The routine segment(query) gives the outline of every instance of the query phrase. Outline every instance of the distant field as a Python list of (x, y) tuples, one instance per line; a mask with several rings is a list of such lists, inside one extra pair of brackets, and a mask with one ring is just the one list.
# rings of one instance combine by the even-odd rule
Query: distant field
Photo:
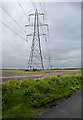
[(35, 69), (27, 71), (25, 70), (0, 70), (0, 73), (2, 71), (3, 72), (16, 73), (41, 73), (50, 72), (63, 71), (68, 71), (72, 70), (73, 71), (74, 70), (81, 71), (81, 68), (77, 68), (75, 69), (67, 69), (55, 70), (37, 70)]
[(15, 73), (40, 73), (51, 72), (55, 72), (59, 70), (33, 70), (29, 71), (21, 70), (2, 70), (2, 72), (6, 72)]
[(79, 70), (41, 70), (31, 71), (17, 70), (2, 70), (2, 81), (5, 81), (13, 79), (21, 80), (23, 78), (30, 79), (30, 78), (34, 79), (41, 78), (50, 77), (59, 75), (63, 76), (72, 75), (81, 75), (81, 70), (77, 69)]

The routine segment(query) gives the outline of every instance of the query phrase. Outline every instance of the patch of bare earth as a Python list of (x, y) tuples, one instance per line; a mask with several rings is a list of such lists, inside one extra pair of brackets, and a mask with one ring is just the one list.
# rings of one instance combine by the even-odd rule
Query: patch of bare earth
[(79, 70), (59, 70), (61, 71), (52, 72), (38, 73), (27, 73), (29, 74), (25, 73), (12, 73), (6, 72), (2, 72), (2, 78), (1, 76), (2, 80), (2, 81), (6, 81), (11, 79), (15, 79), (20, 80), (23, 78), (27, 78), (28, 79), (33, 78), (34, 79), (48, 77), (60, 75), (62, 76), (69, 75), (75, 75), (79, 74), (78, 71)]

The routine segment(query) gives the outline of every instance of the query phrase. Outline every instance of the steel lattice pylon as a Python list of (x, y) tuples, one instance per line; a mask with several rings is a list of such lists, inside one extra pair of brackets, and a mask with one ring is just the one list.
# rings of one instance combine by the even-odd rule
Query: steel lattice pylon
[(42, 13), (38, 13), (37, 10), (37, 8), (34, 14), (29, 14), (29, 16), (34, 16), (35, 17), (34, 24), (26, 25), (26, 27), (34, 27), (34, 31), (33, 34), (29, 34), (26, 36), (33, 36), (32, 44), (31, 49), (31, 50), (28, 62), (28, 69), (35, 69), (33, 68), (38, 69), (44, 69), (43, 61), (41, 49), (40, 38), (41, 35), (47, 35), (45, 34), (40, 34), (39, 27), (44, 26), (49, 26), (46, 24), (40, 24), (39, 21), (39, 15), (42, 15), (44, 20), (44, 14)]

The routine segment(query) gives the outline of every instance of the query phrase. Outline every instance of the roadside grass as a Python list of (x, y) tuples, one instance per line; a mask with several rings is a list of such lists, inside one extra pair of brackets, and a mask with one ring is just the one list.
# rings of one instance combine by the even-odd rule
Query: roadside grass
[(35, 114), (37, 114), (41, 111), (43, 111), (48, 104), (52, 102), (62, 98), (66, 98), (78, 90), (81, 90), (81, 84), (83, 77), (79, 75), (74, 76), (62, 76), (58, 75), (57, 77), (48, 77), (41, 79), (23, 79), (19, 81), (18, 81), (15, 79), (7, 81), (2, 83), (2, 117), (5, 118), (33, 118)]

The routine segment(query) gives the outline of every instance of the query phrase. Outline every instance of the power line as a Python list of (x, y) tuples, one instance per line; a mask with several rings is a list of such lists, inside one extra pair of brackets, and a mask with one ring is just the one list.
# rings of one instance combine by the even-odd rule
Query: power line
[[(50, 46), (48, 46), (49, 34), (49, 29), (47, 25), (47, 32), (48, 32), (46, 36), (48, 35), (48, 38), (44, 36), (45, 38), (46, 44), (46, 48), (48, 59), (47, 61), (49, 62), (48, 68), (51, 69), (50, 65), (51, 67), (51, 60), (50, 53), (48, 47)], [(42, 32), (43, 33), (44, 33), (42, 27), (40, 27)], [(48, 39), (48, 40), (47, 41), (47, 39)]]
[[(42, 0), (42, 2), (40, 2), (40, 6), (42, 11), (44, 12), (44, 16), (45, 16), (44, 22), (46, 20), (46, 23), (47, 23), (46, 9), (45, 9), (45, 5), (44, 3), (43, 0)], [(51, 57), (50, 57), (50, 52), (49, 50), (48, 47), (50, 47), (50, 46), (48, 46), (48, 43), (46, 43), (47, 53), (48, 54), (49, 68), (51, 66)], [(47, 36), (48, 36), (48, 38), (47, 39), (49, 40), (49, 26), (47, 26)], [(42, 5), (43, 5), (43, 10), (42, 10)], [(46, 42), (49, 42), (46, 40)], [(43, 3), (43, 4), (41, 4), (41, 3)]]
[(4, 8), (0, 6), (2, 9), (3, 11), (4, 9), (4, 12), (16, 23), (26, 34), (26, 32), (22, 27), (19, 23), (18, 25), (18, 22), (6, 11), (5, 8)]
[[(47, 51), (49, 51), (48, 53), (48, 59), (49, 59), (49, 66), (51, 70), (51, 57), (50, 57), (50, 51), (48, 50), (48, 47), (49, 47), (50, 50), (50, 43), (49, 43), (49, 46), (47, 46)], [(45, 4), (44, 1), (42, 0), (43, 3), (43, 10), (44, 10), (45, 18), (47, 23), (46, 8), (45, 8)], [(47, 28), (47, 32), (48, 32), (48, 40), (51, 40), (49, 39), (49, 27)], [(50, 41), (49, 41), (50, 42)]]
[(42, 0), (43, 5), (42, 3), (43, 7), (43, 10), (45, 15), (46, 23), (47, 21), (46, 10), (44, 1)]
[[(44, 11), (45, 15), (46, 14), (44, 2), (43, 4), (43, 8), (42, 10), (42, 5), (40, 1), (40, 6), (42, 13)], [(47, 48), (47, 52), (48, 56), (49, 65), (50, 67), (50, 58), (48, 49), (48, 45), (45, 47)], [(34, 0), (32, 0), (32, 3), (34, 10), (37, 10)], [(47, 31), (49, 35), (49, 29), (47, 25)], [(42, 31), (43, 33), (43, 31), (42, 27), (40, 27)], [(47, 17), (46, 20), (47, 22)], [(46, 42), (46, 37), (45, 40)], [(46, 15), (44, 16), (46, 17)], [(44, 20), (45, 20), (45, 19), (44, 18)], [(49, 37), (48, 36), (48, 38), (49, 38)], [(44, 10), (43, 10), (43, 9), (44, 9)]]
[(21, 4), (19, 1), (20, 0), (17, 0), (18, 3), (23, 12), (28, 20), (29, 21), (28, 17), (26, 13)]
[(41, 1), (40, 3), (40, 7), (42, 12), (43, 12), (42, 5)]
[(20, 35), (20, 34), (16, 32), (6, 24), (0, 20), (0, 24), (1, 22), (4, 26), (17, 35), (22, 39), (25, 40), (25, 38)]
[(34, 0), (30, 0), (32, 1), (32, 5), (35, 11), (36, 11), (37, 8), (36, 7)]

